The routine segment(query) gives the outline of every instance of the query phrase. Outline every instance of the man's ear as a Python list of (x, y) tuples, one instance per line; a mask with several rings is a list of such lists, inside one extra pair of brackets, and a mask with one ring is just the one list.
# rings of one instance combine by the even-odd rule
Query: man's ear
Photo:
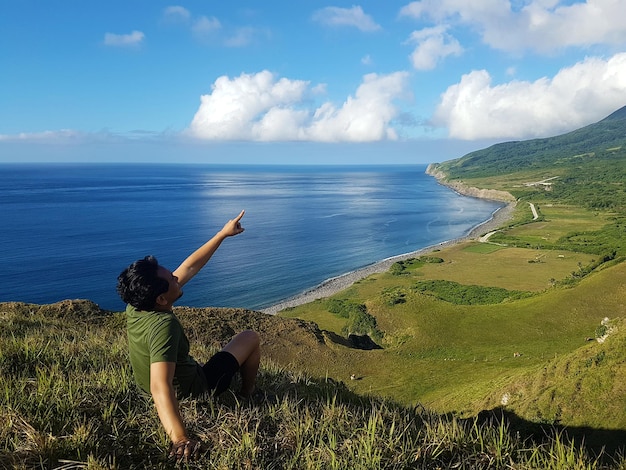
[(158, 305), (163, 306), (168, 304), (167, 300), (161, 293), (156, 299), (155, 303)]

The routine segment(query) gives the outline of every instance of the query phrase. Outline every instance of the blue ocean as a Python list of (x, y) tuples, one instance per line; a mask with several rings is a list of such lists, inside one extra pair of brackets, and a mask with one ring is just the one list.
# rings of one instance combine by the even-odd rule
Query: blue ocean
[(133, 261), (150, 253), (162, 264), (173, 270), (186, 256), (216, 233), (226, 222), (245, 208), (244, 233), (226, 240), (209, 263), (185, 288), (185, 294), (177, 305), (200, 306), (226, 306), (261, 309), (310, 289), (326, 280), (386, 258), (464, 236), (476, 225), (490, 218), (500, 203), (461, 196), (425, 174), (426, 165), (396, 166), (273, 166), (86, 164), (7, 164), (0, 166), (0, 209), (4, 223), (0, 235), (0, 269), (4, 277), (0, 287), (0, 301), (48, 303), (66, 299), (90, 299), (109, 311), (125, 308), (115, 292), (117, 274)]

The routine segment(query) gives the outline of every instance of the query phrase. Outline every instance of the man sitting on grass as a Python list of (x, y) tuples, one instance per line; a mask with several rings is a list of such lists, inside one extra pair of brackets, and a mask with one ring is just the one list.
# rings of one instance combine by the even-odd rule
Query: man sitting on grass
[(173, 272), (159, 265), (155, 257), (148, 256), (131, 264), (118, 277), (117, 291), (127, 306), (126, 310), (130, 360), (136, 381), (143, 390), (152, 395), (160, 421), (173, 442), (170, 456), (179, 459), (195, 458), (200, 453), (200, 442), (190, 437), (185, 428), (179, 409), (178, 399), (187, 396), (198, 396), (208, 392), (218, 395), (227, 389), (235, 373), (239, 371), (242, 380), (240, 394), (244, 398), (250, 397), (255, 390), (256, 377), (260, 361), (260, 342), (258, 334), (253, 331), (245, 331), (238, 334), (221, 350), (202, 366), (189, 355), (189, 342), (178, 319), (172, 311), (173, 303), (182, 296), (181, 288), (199, 272), (226, 238), (242, 233), (244, 229), (240, 223), (244, 210), (236, 218), (229, 220), (215, 236), (194, 252)]

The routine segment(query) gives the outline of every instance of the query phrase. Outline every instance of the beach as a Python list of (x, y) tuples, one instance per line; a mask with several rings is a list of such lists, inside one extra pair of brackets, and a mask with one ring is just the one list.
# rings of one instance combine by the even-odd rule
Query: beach
[(395, 262), (424, 255), (432, 251), (470, 240), (479, 239), (481, 235), (494, 231), (511, 219), (516, 203), (511, 201), (493, 213), (491, 218), (473, 228), (466, 236), (423, 248), (419, 250), (394, 256), (345, 274), (329, 279), (305, 292), (261, 310), (261, 312), (273, 315), (287, 308), (293, 307), (308, 303), (318, 299), (328, 297), (349, 287), (355, 282), (377, 273), (386, 272)]

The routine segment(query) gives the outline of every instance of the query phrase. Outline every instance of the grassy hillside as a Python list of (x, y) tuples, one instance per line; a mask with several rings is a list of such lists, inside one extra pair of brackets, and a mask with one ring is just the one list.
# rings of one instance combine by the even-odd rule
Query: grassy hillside
[[(378, 328), (384, 332), (383, 349), (365, 352), (344, 370), (345, 364), (334, 365), (317, 362), (311, 367), (325, 367), (331, 376), (347, 378), (348, 373), (356, 373), (361, 379), (350, 384), (355, 390), (386, 395), (406, 403), (420, 402), (439, 411), (473, 415), (486, 407), (484, 398), (523, 375), (542, 372), (550, 359), (575, 353), (579, 348), (590, 346), (586, 338), (593, 338), (603, 319), (623, 318), (626, 313), (626, 294), (623, 287), (626, 280), (626, 264), (618, 264), (586, 277), (574, 287), (550, 287), (550, 276), (556, 275), (551, 265), (568, 264), (575, 271), (579, 257), (571, 253), (505, 248), (489, 253), (475, 252), (476, 243), (437, 253), (445, 262), (435, 265), (427, 264), (398, 276), (388, 273), (366, 279), (334, 297), (357, 303), (364, 302), (368, 312), (376, 318)], [(472, 304), (456, 303), (442, 299), (435, 286), (425, 291), (417, 288), (426, 279), (452, 279), (464, 285), (471, 279), (488, 294), (492, 291), (491, 287), (521, 290), (535, 294), (519, 300), (496, 297), (495, 302)], [(585, 403), (596, 399), (593, 389), (581, 391), (577, 397), (580, 415), (562, 416), (562, 423), (596, 425), (600, 419), (614, 427), (626, 426), (621, 417), (626, 415), (623, 395), (613, 397), (622, 412), (619, 416), (607, 408), (605, 413), (584, 414)], [(328, 301), (322, 300), (286, 311), (283, 315), (303, 318), (317, 322), (321, 328), (341, 333), (343, 325), (328, 309)], [(473, 267), (473, 277), (463, 274), (463, 267)], [(624, 376), (607, 375), (607, 380), (613, 382)], [(494, 269), (499, 264), (507, 269)], [(542, 413), (551, 414), (548, 408)]]
[[(344, 346), (330, 344), (326, 334), (307, 322), (287, 320), (247, 311), (215, 309), (198, 310), (182, 309), (176, 311), (195, 339), (207, 344), (217, 344), (243, 325), (254, 324), (264, 332), (266, 352), (260, 375), (261, 386), (277, 395), (278, 400), (254, 406), (238, 403), (229, 392), (215, 401), (209, 398), (182, 401), (182, 413), (191, 431), (206, 443), (205, 458), (187, 467), (207, 469), (429, 469), (437, 468), (596, 469), (626, 468), (626, 461), (609, 451), (595, 457), (598, 448), (571, 442), (560, 427), (549, 426), (544, 433), (532, 428), (533, 424), (502, 410), (469, 419), (434, 413), (421, 406), (406, 407), (389, 400), (351, 393), (344, 384), (330, 378), (310, 375), (280, 366), (266, 357), (275, 354), (269, 343), (281, 343), (280, 347), (299, 351), (306, 348), (315, 356), (326, 347), (328, 354)], [(176, 468), (167, 458), (168, 443), (151, 402), (139, 392), (133, 382), (128, 362), (123, 314), (103, 311), (88, 301), (69, 301), (43, 306), (15, 303), (0, 303), (0, 468), (35, 469), (115, 469)], [(609, 442), (623, 436), (615, 431), (602, 434)], [(534, 442), (524, 439), (530, 430), (537, 438)], [(193, 351), (199, 357), (211, 349)]]
[[(431, 253), (427, 258), (395, 264), (389, 272), (363, 280), (328, 301), (323, 300), (282, 312), (283, 316), (315, 321), (320, 327), (345, 335), (355, 328), (350, 319), (337, 316), (335, 303), (357, 305), (371, 318), (382, 349), (365, 352), (366, 358), (349, 365), (360, 380), (348, 383), (353, 390), (389, 396), (404, 403), (420, 402), (435, 410), (460, 416), (474, 416), (482, 410), (498, 408), (536, 425), (548, 423), (574, 427), (589, 442), (605, 442), (604, 430), (626, 431), (625, 354), (621, 329), (626, 316), (626, 223), (626, 107), (598, 123), (555, 138), (501, 144), (430, 168), (447, 184), (461, 183), (468, 187), (506, 191), (518, 198), (513, 219), (482, 243), (472, 241)], [(342, 374), (340, 367), (328, 366), (331, 377)], [(612, 334), (601, 344), (595, 338), (610, 330)]]
[(505, 142), (469, 154), (461, 158), (441, 163), (435, 167), (444, 174), (449, 181), (464, 181), (478, 187), (507, 190), (515, 196), (524, 200), (532, 199), (538, 203), (548, 202), (580, 206), (595, 210), (614, 210), (624, 215), (626, 208), (626, 106), (599, 122), (560, 136), (516, 142)]
[(533, 172), (549, 169), (558, 173), (562, 171), (566, 172), (588, 164), (593, 160), (608, 164), (618, 162), (626, 155), (626, 106), (598, 122), (566, 134), (553, 137), (512, 142), (499, 143), (488, 148), (470, 153), (461, 158), (444, 163), (441, 168), (451, 178), (479, 178), (486, 175), (505, 175), (522, 172)]

